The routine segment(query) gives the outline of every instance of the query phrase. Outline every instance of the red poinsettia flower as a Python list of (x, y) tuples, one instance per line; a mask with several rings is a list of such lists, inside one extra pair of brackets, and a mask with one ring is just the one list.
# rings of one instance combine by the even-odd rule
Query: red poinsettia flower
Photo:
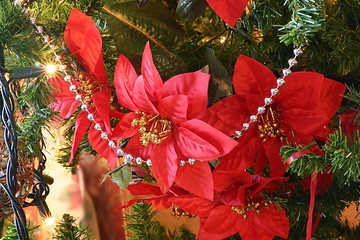
[(196, 239), (216, 240), (226, 238), (238, 232), (243, 240), (272, 239), (276, 235), (287, 239), (289, 228), (289, 222), (286, 216), (286, 212), (274, 203), (269, 203), (261, 197), (260, 192), (264, 190), (270, 192), (278, 190), (278, 182), (283, 182), (286, 178), (267, 178), (259, 176), (251, 176), (249, 173), (241, 171), (218, 171), (214, 176), (215, 187), (217, 192), (214, 202), (194, 195), (173, 197), (168, 200), (178, 206), (188, 213), (201, 217), (201, 227)]
[[(92, 113), (96, 122), (101, 124), (103, 131), (107, 132), (111, 132), (110, 123), (110, 104), (111, 92), (104, 67), (101, 36), (94, 22), (88, 16), (73, 8), (68, 20), (64, 35), (67, 47), (79, 61), (82, 66), (87, 70), (87, 73), (76, 74), (75, 78), (72, 81), (77, 88), (86, 105), (87, 109)], [(57, 100), (54, 104), (54, 109), (60, 112), (63, 119), (68, 118), (73, 115), (77, 108), (81, 105), (80, 101), (75, 100), (76, 94), (69, 90), (69, 84), (59, 77), (49, 79), (50, 84), (55, 87), (54, 96)], [(81, 141), (84, 137), (92, 122), (88, 118), (88, 113), (82, 110), (76, 117), (75, 130), (70, 159), (71, 162)], [(115, 150), (102, 146), (108, 142), (102, 141), (99, 146), (98, 139), (102, 140), (100, 136), (101, 131), (96, 131), (92, 125), (89, 132), (92, 138), (89, 137), (90, 142), (96, 151), (109, 160), (112, 166), (115, 166), (116, 155)]]
[[(114, 82), (119, 103), (123, 106), (134, 111), (125, 115), (114, 130), (114, 137), (122, 138), (134, 136), (127, 145), (126, 151), (134, 156), (152, 160), (152, 172), (163, 192), (167, 191), (174, 181), (181, 187), (189, 191), (211, 199), (213, 193), (212, 184), (212, 175), (208, 163), (203, 161), (213, 160), (226, 154), (234, 148), (237, 142), (199, 119), (205, 114), (207, 105), (207, 93), (209, 78), (208, 74), (197, 72), (181, 74), (173, 77), (164, 83), (153, 63), (149, 43), (147, 43), (143, 55), (141, 70), (141, 76), (137, 75), (132, 65), (126, 57), (120, 56), (116, 69)], [(194, 159), (198, 160), (195, 164), (186, 164), (182, 167), (178, 167), (181, 162), (190, 159), (191, 163)]]
[[(280, 176), (284, 173), (287, 166), (281, 160), (280, 147), (285, 144), (308, 144), (324, 129), (340, 105), (345, 88), (343, 84), (325, 78), (320, 74), (308, 72), (302, 72), (294, 73), (287, 77), (285, 85), (279, 88), (280, 93), (273, 97), (273, 104), (265, 106), (264, 99), (269, 97), (271, 89), (275, 88), (277, 80), (271, 71), (260, 63), (246, 56), (240, 56), (237, 61), (234, 70), (233, 83), (236, 94), (220, 101), (210, 108), (203, 120), (220, 130), (229, 135), (234, 135), (234, 130), (243, 128), (243, 123), (248, 123), (250, 115), (256, 115), (259, 111), (264, 113), (258, 115), (258, 120), (250, 125), (250, 129), (243, 132), (243, 136), (239, 138), (237, 147), (230, 153), (222, 159), (218, 169), (247, 169), (255, 163), (256, 174), (260, 174), (265, 166), (269, 161), (272, 176)], [(325, 139), (325, 136), (318, 136)]]
[(210, 6), (225, 22), (231, 26), (234, 26), (244, 10), (245, 10), (246, 6), (249, 1), (250, 0), (207, 0), (207, 1)]

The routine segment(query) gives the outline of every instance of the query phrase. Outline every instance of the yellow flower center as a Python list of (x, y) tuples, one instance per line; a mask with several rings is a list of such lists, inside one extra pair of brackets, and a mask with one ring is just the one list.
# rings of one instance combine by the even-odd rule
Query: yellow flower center
[(86, 104), (90, 104), (92, 103), (91, 98), (92, 100), (92, 95), (99, 91), (100, 90), (106, 86), (95, 78), (90, 76), (90, 78), (88, 74), (79, 74), (78, 79), (78, 80), (81, 84), (81, 86), (79, 88), (80, 91), (82, 91), (84, 97), (83, 102)]
[(132, 127), (139, 126), (140, 126), (139, 132), (141, 133), (140, 141), (144, 146), (148, 146), (151, 143), (159, 144), (160, 143), (170, 135), (172, 131), (172, 123), (167, 119), (162, 117), (158, 114), (149, 114), (139, 111), (135, 112), (138, 114), (142, 114), (143, 115), (139, 118), (134, 119), (131, 124)]
[(171, 212), (173, 216), (181, 217), (182, 216), (188, 218), (192, 218), (196, 217), (196, 216), (185, 211), (179, 207), (173, 204), (171, 208)]
[(266, 112), (259, 117), (258, 124), (259, 133), (260, 139), (261, 137), (265, 143), (267, 139), (267, 137), (271, 137), (274, 138), (279, 137), (281, 141), (285, 141), (286, 137), (284, 129), (283, 122), (280, 115), (270, 106), (266, 107)]
[(261, 212), (259, 208), (260, 206), (264, 206), (267, 207), (268, 205), (268, 203), (264, 202), (265, 203), (255, 202), (251, 202), (246, 205), (247, 206), (242, 207), (234, 206), (231, 207), (231, 210), (238, 214), (243, 216), (245, 220), (247, 218), (247, 214), (246, 216), (247, 211), (251, 210), (256, 212), (258, 215)]

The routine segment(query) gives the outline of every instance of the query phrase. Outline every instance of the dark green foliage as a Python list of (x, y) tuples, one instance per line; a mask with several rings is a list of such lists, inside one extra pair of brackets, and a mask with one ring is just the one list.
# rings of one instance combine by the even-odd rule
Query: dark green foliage
[(91, 236), (91, 232), (87, 227), (83, 228), (84, 227), (79, 227), (76, 223), (76, 219), (70, 215), (68, 214), (64, 214), (62, 219), (57, 225), (55, 229), (56, 233), (54, 239), (61, 240), (89, 240), (94, 238)]
[[(15, 224), (11, 224), (5, 233), (2, 237), (1, 240), (18, 240), (18, 236), (16, 230)], [(30, 240), (31, 240), (35, 239), (33, 238), (31, 233), (39, 227), (40, 226), (33, 227), (29, 227), (29, 225), (28, 224), (28, 229)]]
[(165, 227), (160, 224), (155, 218), (155, 216), (157, 211), (151, 209), (151, 204), (141, 202), (132, 204), (131, 211), (125, 215), (126, 224), (124, 227), (130, 234), (127, 239), (140, 240), (152, 240), (156, 239), (167, 240), (188, 240), (195, 239), (195, 235), (191, 233), (185, 229), (181, 229), (178, 231), (171, 233), (168, 232)]

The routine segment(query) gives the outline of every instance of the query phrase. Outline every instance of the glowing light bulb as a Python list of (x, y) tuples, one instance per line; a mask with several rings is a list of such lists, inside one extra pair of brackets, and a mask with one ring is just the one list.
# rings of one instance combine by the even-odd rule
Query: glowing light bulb
[(48, 75), (49, 73), (49, 75), (54, 73), (58, 70), (58, 66), (56, 65), (47, 65), (45, 68)]
[(44, 220), (45, 225), (50, 227), (55, 226), (56, 223), (55, 218), (51, 217), (49, 217), (45, 219)]
[(219, 41), (221, 41), (219, 42), (223, 44), (224, 42), (225, 44), (226, 38), (225, 36), (221, 36)]

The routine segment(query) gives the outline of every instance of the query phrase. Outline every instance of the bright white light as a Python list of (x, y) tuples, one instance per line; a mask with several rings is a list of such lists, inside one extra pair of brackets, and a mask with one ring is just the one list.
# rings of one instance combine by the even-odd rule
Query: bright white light
[(44, 219), (45, 225), (51, 227), (51, 226), (55, 226), (56, 223), (55, 218), (51, 217), (47, 217), (49, 218)]
[(47, 64), (46, 69), (47, 74), (51, 74), (55, 73), (58, 69), (57, 65), (48, 65)]
[(220, 43), (223, 43), (221, 44), (225, 43), (226, 39), (226, 37), (225, 36), (221, 36), (220, 39)]

